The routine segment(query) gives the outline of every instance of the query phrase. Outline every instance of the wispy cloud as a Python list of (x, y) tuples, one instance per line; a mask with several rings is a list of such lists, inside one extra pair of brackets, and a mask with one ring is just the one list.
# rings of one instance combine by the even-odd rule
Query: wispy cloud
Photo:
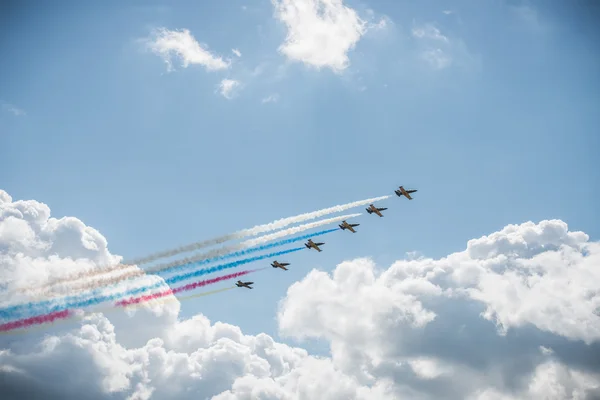
[(279, 95), (275, 93), (276, 94), (272, 94), (262, 99), (261, 101), (264, 105), (264, 103), (268, 103), (277, 102), (279, 99)]
[(24, 110), (17, 107), (11, 104), (7, 103), (3, 103), (2, 105), (2, 109), (12, 114), (17, 117), (26, 115), (26, 113)]
[(376, 19), (376, 15), (375, 11), (371, 9), (367, 9), (365, 13), (366, 13), (366, 18), (368, 22), (367, 25), (367, 30), (370, 31), (384, 30), (390, 25), (394, 23), (388, 16), (384, 15), (379, 17), (378, 21), (374, 22)]
[(173, 65), (172, 60), (176, 55), (180, 58), (182, 67), (186, 68), (191, 64), (201, 65), (210, 71), (226, 69), (230, 67), (231, 62), (213, 54), (207, 48), (208, 46), (199, 43), (187, 29), (177, 31), (164, 28), (158, 28), (153, 32), (151, 37), (146, 41), (146, 45), (156, 54), (160, 56), (165, 62), (169, 71), (173, 71)]
[(373, 29), (384, 29), (387, 27), (388, 23), (386, 18), (381, 18), (378, 23), (372, 24), (371, 23), (370, 28)]
[(448, 55), (443, 51), (439, 48), (435, 48), (437, 49), (426, 50), (421, 53), (421, 57), (426, 61), (433, 67), (436, 69), (443, 69), (451, 65), (452, 61), (449, 55)]
[(412, 30), (412, 35), (417, 38), (421, 38), (435, 40), (447, 43), (449, 42), (448, 38), (442, 34), (439, 29), (432, 24), (426, 24), (419, 27), (414, 27)]
[(221, 95), (227, 99), (232, 99), (235, 95), (237, 91), (240, 87), (241, 86), (239, 81), (234, 80), (230, 79), (224, 79), (220, 82), (219, 87), (219, 91)]
[(232, 49), (232, 51), (237, 57), (241, 57), (242, 56), (241, 52), (237, 49)]
[(413, 27), (411, 31), (412, 36), (422, 42), (423, 48), (420, 53), (420, 57), (435, 69), (443, 69), (449, 67), (452, 63), (452, 59), (449, 54), (440, 47), (442, 46), (446, 47), (449, 43), (449, 39), (441, 33), (439, 29), (432, 24), (428, 23), (420, 26)]
[(456, 65), (469, 66), (478, 61), (468, 51), (463, 41), (455, 38), (451, 40), (448, 36), (444, 34), (432, 23), (412, 27), (411, 33), (416, 42), (419, 53), (419, 57), (430, 65), (434, 69), (441, 70)]

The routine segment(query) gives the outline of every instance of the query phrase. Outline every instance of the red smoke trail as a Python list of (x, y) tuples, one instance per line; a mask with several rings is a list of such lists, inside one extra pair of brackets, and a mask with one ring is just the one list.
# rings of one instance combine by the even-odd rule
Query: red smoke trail
[(0, 332), (2, 332), (20, 328), (25, 328), (33, 325), (42, 324), (48, 322), (52, 322), (57, 319), (64, 319), (68, 318), (71, 314), (71, 310), (62, 310), (64, 311), (55, 312), (43, 315), (28, 318), (6, 323), (0, 325)]
[[(125, 306), (133, 304), (137, 304), (154, 299), (164, 297), (169, 295), (202, 287), (212, 284), (246, 275), (253, 272), (259, 271), (266, 268), (242, 271), (206, 280), (196, 282), (185, 285), (172, 290), (170, 289), (166, 291), (157, 293), (119, 301), (115, 305)], [(62, 310), (64, 311), (55, 312), (5, 323), (0, 325), (0, 332), (4, 332), (20, 328), (25, 328), (36, 325), (52, 322), (58, 319), (66, 319), (73, 315), (70, 310)]]
[(117, 302), (115, 306), (127, 306), (133, 304), (137, 304), (151, 300), (167, 296), (181, 292), (195, 289), (226, 280), (233, 279), (254, 272), (261, 270), (259, 269), (255, 270), (250, 270), (242, 271), (214, 278), (192, 283), (174, 289), (170, 289), (162, 292), (155, 293), (150, 295), (146, 295), (135, 298), (131, 298)]

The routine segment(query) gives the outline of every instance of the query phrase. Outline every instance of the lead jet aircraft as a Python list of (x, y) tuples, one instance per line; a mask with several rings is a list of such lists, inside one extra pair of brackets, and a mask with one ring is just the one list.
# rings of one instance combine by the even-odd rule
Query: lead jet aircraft
[(405, 196), (407, 199), (412, 200), (412, 197), (409, 195), (412, 193), (417, 192), (417, 190), (406, 190), (402, 187), (404, 186), (399, 186), (399, 189), (395, 190), (396, 195), (399, 197)]
[(354, 230), (354, 227), (361, 225), (359, 224), (350, 224), (346, 222), (345, 220), (338, 226), (343, 230), (347, 229), (353, 233), (356, 233), (356, 230)]
[(383, 214), (380, 212), (386, 210), (388, 209), (386, 208), (378, 208), (373, 205), (374, 204), (369, 204), (371, 205), (365, 210), (370, 214), (374, 213), (377, 215), (381, 217), (383, 217)]
[(315, 243), (311, 240), (313, 239), (309, 239), (307, 243), (305, 243), (305, 246), (309, 249), (313, 248), (319, 252), (323, 251), (318, 247), (325, 244), (326, 243)]
[(255, 282), (243, 282), (239, 280), (236, 282), (236, 286), (239, 287), (245, 287), (249, 289), (254, 289), (249, 285), (251, 285)]
[(280, 263), (277, 261), (275, 261), (270, 265), (274, 268), (280, 268), (287, 271), (288, 269), (284, 267), (290, 265), (289, 263)]

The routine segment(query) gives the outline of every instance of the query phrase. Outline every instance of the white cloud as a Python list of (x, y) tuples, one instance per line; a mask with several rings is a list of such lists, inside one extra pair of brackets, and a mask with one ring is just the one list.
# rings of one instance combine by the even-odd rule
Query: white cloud
[(230, 61), (226, 61), (208, 51), (207, 46), (199, 43), (187, 29), (177, 31), (164, 28), (159, 28), (154, 31), (151, 38), (146, 41), (146, 45), (156, 54), (162, 57), (166, 63), (169, 71), (173, 70), (173, 65), (172, 60), (175, 55), (180, 58), (182, 67), (186, 68), (191, 64), (203, 65), (208, 71), (227, 69), (230, 65)]
[(435, 49), (426, 50), (421, 53), (421, 57), (430, 64), (433, 68), (438, 69), (443, 69), (448, 67), (452, 64), (452, 60), (440, 47)]
[(385, 30), (390, 22), (389, 18), (385, 17), (383, 18), (381, 18), (378, 22), (369, 24), (369, 29), (376, 30)]
[(450, 55), (450, 40), (444, 35), (432, 24), (426, 24), (417, 27), (413, 27), (411, 33), (413, 37), (421, 41), (420, 57), (435, 69), (444, 69), (448, 67), (452, 64), (452, 58)]
[(235, 95), (237, 90), (240, 86), (240, 82), (235, 80), (229, 79), (224, 79), (220, 82), (219, 87), (219, 91), (221, 95), (227, 99), (232, 99)]
[(440, 70), (445, 69), (451, 66), (472, 67), (478, 68), (479, 64), (479, 59), (471, 54), (463, 41), (457, 38), (452, 39), (445, 35), (436, 27), (430, 23), (418, 26), (414, 26), (411, 31), (411, 35), (415, 39), (418, 53), (420, 58), (427, 63), (434, 69)]
[(237, 49), (232, 49), (232, 51), (237, 57), (241, 57), (242, 56), (241, 52)]
[(440, 31), (434, 25), (430, 24), (426, 24), (420, 27), (416, 27), (412, 29), (412, 34), (414, 37), (421, 38), (436, 40), (447, 43), (448, 39), (446, 36), (442, 35)]
[(366, 23), (360, 18), (355, 10), (344, 5), (342, 0), (272, 0), (275, 10), (275, 16), (286, 25), (288, 32), (284, 43), (279, 47), (279, 51), (291, 60), (298, 61), (317, 68), (327, 67), (336, 72), (342, 72), (349, 64), (348, 53), (366, 32)]
[(549, 355), (553, 354), (553, 350), (544, 346), (539, 346), (541, 353), (545, 355)]
[(277, 102), (279, 99), (279, 95), (277, 94), (272, 94), (262, 99), (261, 101), (263, 104), (266, 103)]
[[(583, 232), (570, 232), (564, 222), (554, 220), (508, 226), (499, 232), (469, 242), (466, 250), (437, 260), (422, 258), (398, 261), (378, 275), (374, 263), (366, 258), (342, 263), (331, 274), (313, 270), (301, 281), (291, 286), (281, 304), (278, 319), (281, 334), (301, 340), (308, 338), (330, 341), (334, 364), (346, 373), (362, 377), (367, 382), (379, 376), (393, 376), (396, 382), (411, 383), (403, 359), (418, 378), (445, 384), (445, 398), (462, 398), (492, 387), (499, 393), (511, 393), (507, 382), (527, 376), (527, 366), (535, 366), (540, 356), (539, 334), (529, 333), (532, 326), (549, 336), (578, 341), (578, 345), (563, 344), (561, 350), (554, 346), (551, 354), (545, 346), (542, 355), (554, 354), (569, 360), (573, 345), (583, 352), (594, 352), (593, 348), (582, 350), (600, 341), (600, 319), (591, 312), (600, 304), (600, 270), (594, 266), (600, 265), (600, 242), (590, 242)], [(586, 378), (570, 384), (573, 390), (585, 390), (600, 386), (600, 364), (594, 372), (584, 372), (559, 364), (562, 369)], [(510, 372), (512, 362), (521, 362), (521, 370)], [(504, 370), (500, 383), (492, 376)], [(517, 330), (517, 334), (502, 337), (508, 330)]]
[[(571, 232), (561, 220), (508, 226), (496, 233), (469, 241), (466, 250), (438, 259), (412, 256), (380, 271), (369, 258), (341, 262), (331, 274), (315, 270), (289, 288), (277, 314), (281, 333), (301, 338), (312, 337), (324, 339), (331, 347), (331, 357), (314, 357), (303, 349), (274, 341), (268, 334), (246, 335), (236, 326), (220, 322), (212, 323), (202, 315), (180, 319), (178, 301), (153, 302), (131, 312), (92, 313), (71, 323), (19, 335), (0, 336), (0, 390), (5, 398), (76, 399), (83, 391), (89, 399), (211, 399), (220, 400), (279, 399), (487, 399), (592, 398), (600, 392), (600, 367), (592, 355), (599, 349), (582, 343), (598, 341), (598, 317), (586, 311), (598, 304), (599, 245), (580, 232)], [(107, 241), (99, 232), (73, 217), (52, 219), (49, 207), (37, 201), (15, 201), (0, 189), (0, 269), (3, 281), (13, 285), (48, 280), (80, 268), (96, 268), (122, 259), (108, 252)], [(490, 318), (517, 334), (500, 336)]]
[(7, 103), (2, 103), (2, 108), (6, 111), (12, 114), (17, 117), (26, 115), (25, 111), (11, 104)]
[(562, 400), (571, 399), (587, 399), (591, 400), (599, 398), (600, 394), (598, 376), (594, 376), (577, 370), (568, 368), (559, 363), (550, 361), (539, 365), (535, 370), (532, 377), (524, 391), (518, 396), (500, 392), (494, 389), (489, 389), (481, 390), (469, 397), (469, 400), (512, 400), (529, 399), (533, 400), (542, 399)]

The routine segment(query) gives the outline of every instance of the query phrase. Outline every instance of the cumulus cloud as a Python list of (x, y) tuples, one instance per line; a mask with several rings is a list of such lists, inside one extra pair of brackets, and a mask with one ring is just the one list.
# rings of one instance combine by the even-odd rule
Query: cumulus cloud
[[(280, 334), (300, 340), (308, 338), (325, 340), (330, 343), (333, 363), (346, 373), (361, 377), (365, 383), (382, 376), (391, 377), (401, 386), (418, 387), (413, 380), (429, 382), (424, 391), (430, 395), (439, 390), (448, 398), (464, 398), (483, 391), (484, 395), (519, 393), (526, 398), (540, 398), (542, 371), (550, 365), (557, 371), (568, 371), (546, 379), (547, 384), (562, 388), (563, 398), (597, 388), (600, 384), (600, 319), (593, 312), (600, 303), (600, 242), (591, 242), (583, 232), (571, 232), (563, 221), (553, 220), (510, 226), (491, 235), (469, 241), (466, 250), (437, 260), (425, 258), (398, 261), (380, 274), (371, 260), (365, 259), (343, 262), (330, 274), (313, 270), (301, 281), (290, 287), (278, 313)], [(573, 361), (573, 353), (591, 355), (583, 370), (566, 364)], [(551, 355), (558, 357), (552, 364), (540, 364), (541, 357)], [(560, 343), (550, 351), (543, 343)], [(523, 376), (530, 377), (530, 381), (523, 382)]]
[[(179, 317), (179, 301), (154, 301), (129, 311), (89, 312), (70, 322), (18, 335), (0, 335), (0, 388), (3, 398), (79, 399), (82, 392), (90, 399), (213, 399), (217, 400), (286, 399), (541, 399), (594, 399), (600, 392), (600, 369), (598, 339), (599, 318), (589, 311), (598, 304), (599, 245), (582, 232), (571, 232), (563, 221), (556, 220), (508, 226), (490, 235), (469, 241), (465, 250), (436, 260), (414, 254), (381, 270), (367, 257), (340, 263), (331, 274), (315, 269), (289, 288), (277, 314), (280, 333), (301, 340), (309, 337), (326, 341), (332, 350), (329, 357), (316, 357), (304, 349), (275, 341), (269, 334), (246, 335), (235, 325), (210, 321), (200, 314), (186, 320)], [(45, 282), (75, 269), (96, 268), (122, 259), (109, 251), (106, 238), (74, 217), (52, 218), (49, 206), (37, 201), (16, 201), (0, 189), (0, 267), (3, 282), (25, 284), (34, 278)]]
[(209, 71), (220, 70), (226, 69), (230, 67), (230, 61), (224, 59), (211, 53), (208, 49), (206, 45), (200, 44), (194, 37), (189, 30), (185, 29), (179, 30), (169, 30), (165, 28), (157, 28), (146, 42), (147, 47), (156, 54), (160, 56), (165, 62), (169, 71), (173, 71), (173, 57), (180, 57), (182, 67), (186, 68), (191, 64), (201, 65)]
[(329, 68), (336, 72), (340, 72), (348, 67), (349, 63), (348, 53), (366, 32), (366, 23), (359, 16), (355, 10), (343, 4), (343, 0), (272, 0), (275, 10), (275, 17), (287, 26), (287, 36), (283, 44), (279, 47), (279, 51), (291, 60), (298, 61), (317, 68)]
[(230, 79), (224, 79), (220, 82), (219, 87), (219, 91), (221, 95), (227, 99), (231, 99), (235, 96), (236, 92), (240, 87), (241, 86), (239, 81), (234, 80)]

